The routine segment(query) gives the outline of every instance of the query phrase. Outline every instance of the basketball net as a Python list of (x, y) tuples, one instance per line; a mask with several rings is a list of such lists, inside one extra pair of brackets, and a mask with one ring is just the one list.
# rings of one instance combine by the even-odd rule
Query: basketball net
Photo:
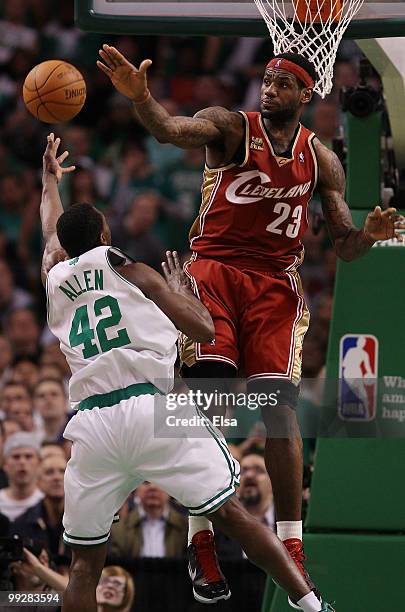
[(254, 0), (262, 16), (266, 23), (273, 43), (275, 55), (288, 52), (294, 52), (302, 55), (313, 62), (318, 75), (318, 81), (313, 89), (323, 98), (331, 92), (333, 84), (333, 69), (339, 44), (350, 22), (362, 6), (364, 0)]

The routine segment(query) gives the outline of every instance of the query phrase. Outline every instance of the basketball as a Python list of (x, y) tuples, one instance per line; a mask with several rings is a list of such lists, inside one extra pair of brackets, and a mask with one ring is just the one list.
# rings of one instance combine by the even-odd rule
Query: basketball
[(42, 122), (49, 123), (60, 123), (68, 121), (77, 115), (83, 107), (86, 97), (86, 84), (81, 73), (73, 65), (61, 60), (50, 60), (41, 63), (34, 67), (26, 77), (23, 87), (23, 96), (25, 104), (29, 112)]
[(342, 15), (342, 0), (293, 0), (296, 12), (296, 20), (302, 23), (326, 23), (327, 21), (340, 22)]

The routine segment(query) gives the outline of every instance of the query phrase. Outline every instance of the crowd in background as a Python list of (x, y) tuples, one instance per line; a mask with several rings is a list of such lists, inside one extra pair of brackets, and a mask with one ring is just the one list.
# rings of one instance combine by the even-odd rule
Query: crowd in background
[[(26, 74), (40, 61), (57, 58), (69, 61), (81, 70), (87, 83), (87, 99), (84, 109), (74, 121), (51, 128), (62, 138), (62, 150), (68, 149), (77, 171), (63, 179), (61, 194), (65, 208), (76, 202), (91, 202), (105, 213), (112, 228), (113, 242), (134, 258), (159, 269), (166, 248), (177, 249), (185, 261), (189, 255), (187, 233), (199, 209), (204, 150), (183, 151), (169, 144), (160, 145), (135, 121), (129, 101), (117, 94), (104, 74), (94, 67), (101, 43), (114, 44), (136, 66), (144, 57), (154, 60), (148, 76), (151, 92), (171, 114), (191, 115), (205, 106), (220, 105), (231, 109), (257, 110), (262, 72), (272, 53), (271, 42), (261, 39), (104, 36), (85, 34), (74, 27), (72, 0), (3, 0), (0, 4), (0, 422), (0, 517), (3, 535), (9, 528), (34, 542), (23, 563), (15, 567), (15, 574), (24, 586), (38, 584), (45, 579), (38, 565), (52, 567), (65, 575), (70, 555), (62, 543), (63, 475), (71, 448), (61, 435), (70, 415), (67, 397), (69, 369), (56, 341), (47, 328), (44, 293), (39, 274), (42, 248), (39, 219), (42, 156), (49, 127), (33, 118), (24, 107), (21, 92)], [(145, 483), (130, 497), (121, 513), (121, 521), (113, 530), (110, 553), (119, 557), (184, 557), (187, 537), (187, 518), (183, 510), (152, 484)], [(311, 204), (310, 229), (304, 239), (307, 259), (301, 269), (306, 296), (313, 320), (304, 344), (303, 376), (311, 379), (322, 376), (333, 300), (335, 257), (319, 214), (319, 202)], [(357, 84), (360, 53), (354, 43), (345, 43), (339, 51), (332, 94), (322, 101), (317, 95), (306, 111), (302, 121), (329, 147), (340, 133), (343, 120), (339, 102), (339, 89)], [(251, 436), (233, 449), (242, 461), (242, 486), (239, 495), (248, 509), (272, 528), (274, 524), (271, 485), (264, 466), (262, 434), (253, 428)], [(233, 543), (219, 536), (220, 554), (242, 559), (244, 553)], [(311, 400), (312, 389), (303, 391), (303, 401)]]

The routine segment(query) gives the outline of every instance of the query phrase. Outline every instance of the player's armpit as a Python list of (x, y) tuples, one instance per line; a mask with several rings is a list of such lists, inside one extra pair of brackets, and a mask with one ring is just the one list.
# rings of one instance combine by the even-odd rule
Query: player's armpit
[(366, 237), (365, 233), (354, 226), (350, 210), (345, 200), (345, 189), (346, 185), (344, 171), (340, 161), (335, 153), (331, 151), (315, 139), (314, 143), (319, 167), (319, 175), (317, 189), (320, 196), (326, 225), (337, 255), (345, 261), (350, 261), (364, 255), (374, 243)]
[(179, 330), (196, 342), (210, 342), (214, 337), (214, 325), (211, 317), (207, 309), (193, 294), (190, 290), (185, 289), (180, 292), (173, 292), (160, 274), (145, 264), (139, 263), (134, 263), (117, 268), (118, 272), (130, 282), (136, 286), (163, 311)]

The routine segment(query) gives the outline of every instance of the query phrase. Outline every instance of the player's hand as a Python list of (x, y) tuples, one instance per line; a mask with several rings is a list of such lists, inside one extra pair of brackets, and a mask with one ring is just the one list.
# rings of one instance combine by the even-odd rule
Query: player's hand
[(55, 176), (57, 183), (59, 183), (64, 173), (69, 173), (75, 170), (75, 166), (63, 167), (61, 165), (69, 155), (68, 150), (58, 156), (56, 155), (61, 141), (59, 137), (55, 139), (54, 133), (50, 133), (47, 138), (47, 144), (43, 158), (43, 175), (45, 176), (50, 174)]
[(104, 62), (97, 61), (97, 65), (110, 79), (115, 88), (122, 94), (134, 102), (139, 103), (145, 101), (149, 95), (149, 91), (147, 87), (147, 79), (146, 74), (147, 70), (152, 63), (150, 59), (143, 60), (138, 69), (132, 64), (114, 47), (104, 44), (102, 49), (98, 51)]
[(386, 240), (394, 238), (401, 242), (405, 239), (402, 234), (400, 234), (398, 230), (405, 230), (405, 218), (397, 212), (396, 208), (391, 207), (383, 211), (380, 206), (376, 206), (373, 212), (368, 214), (364, 225), (364, 232), (367, 238), (375, 241), (380, 240)]
[(184, 272), (182, 268), (176, 251), (166, 251), (166, 262), (162, 262), (162, 267), (167, 283), (173, 292), (181, 293), (190, 291), (190, 283), (189, 279)]

